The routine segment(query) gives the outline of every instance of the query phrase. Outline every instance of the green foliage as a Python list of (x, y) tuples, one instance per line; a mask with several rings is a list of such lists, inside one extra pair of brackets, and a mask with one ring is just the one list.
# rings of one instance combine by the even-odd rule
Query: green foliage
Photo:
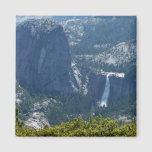
[(51, 125), (58, 125), (62, 122), (67, 120), (65, 116), (65, 112), (63, 110), (62, 105), (58, 104), (51, 104), (49, 107), (46, 115), (48, 120)]
[(133, 94), (132, 96), (130, 95), (127, 96), (123, 98), (120, 98), (119, 100), (111, 102), (112, 103), (108, 103), (108, 106), (106, 108), (102, 107), (104, 108), (100, 107), (96, 107), (95, 111), (95, 115), (99, 115), (100, 113), (103, 117), (107, 117), (114, 118), (115, 116), (124, 115), (130, 117), (133, 119), (135, 116), (136, 118), (136, 98)]
[(60, 94), (59, 93), (57, 97), (56, 95), (56, 100), (62, 102), (52, 103), (51, 103), (47, 110), (46, 115), (48, 120), (51, 125), (58, 125), (62, 123), (62, 122), (66, 122), (67, 120), (72, 119), (73, 120), (74, 118), (79, 116), (79, 114), (81, 114), (84, 120), (88, 119), (91, 114), (92, 113), (94, 112), (95, 102), (94, 97), (95, 96), (90, 93), (89, 93), (85, 96), (81, 93), (67, 92), (69, 93)]
[(19, 109), (16, 105), (16, 115), (18, 118), (19, 113)]
[(136, 124), (132, 122), (130, 123), (125, 124), (121, 126), (118, 125), (118, 121), (116, 120), (112, 120), (109, 118), (104, 118), (100, 115), (96, 116), (97, 117), (90, 116), (89, 121), (84, 121), (81, 116), (74, 118), (74, 121), (69, 120), (69, 121), (64, 123), (64, 122), (57, 126), (52, 127), (46, 126), (45, 125), (43, 129), (37, 129), (39, 130), (30, 127), (24, 126), (20, 127), (17, 122), (16, 131), (16, 136), (66, 136), (64, 137), (71, 136), (136, 136)]
[(16, 105), (16, 135), (18, 131), (24, 126), (24, 122), (19, 119), (19, 109)]

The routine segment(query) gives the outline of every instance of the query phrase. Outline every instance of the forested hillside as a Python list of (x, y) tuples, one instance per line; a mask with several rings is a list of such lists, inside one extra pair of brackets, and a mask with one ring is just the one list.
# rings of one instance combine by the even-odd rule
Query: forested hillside
[[(99, 136), (97, 137), (104, 136), (113, 136), (117, 137), (121, 136), (136, 136), (136, 127), (135, 123), (132, 122), (128, 124), (128, 123), (125, 124), (121, 126), (118, 125), (118, 120), (111, 120), (110, 118), (106, 118), (104, 119), (101, 115), (94, 117), (91, 115), (88, 121), (84, 121), (80, 115), (78, 118), (74, 118), (74, 120), (73, 121), (69, 120), (66, 123), (62, 122), (61, 125), (57, 126), (56, 125), (51, 127), (47, 126), (47, 125), (43, 128), (38, 130), (30, 127), (25, 126), (23, 122), (19, 121), (18, 116), (16, 119), (16, 136), (21, 136), (19, 137), (26, 136), (62, 136), (66, 137), (73, 136)], [(17, 109), (17, 116), (18, 115), (18, 110)]]

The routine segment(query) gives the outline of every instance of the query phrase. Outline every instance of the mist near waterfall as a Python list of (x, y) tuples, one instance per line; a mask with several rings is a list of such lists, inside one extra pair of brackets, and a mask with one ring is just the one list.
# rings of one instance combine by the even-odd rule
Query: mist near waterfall
[(110, 87), (109, 74), (107, 74), (106, 77), (106, 82), (105, 87), (101, 100), (99, 104), (100, 107), (104, 107), (103, 106), (107, 107), (107, 104), (110, 91)]

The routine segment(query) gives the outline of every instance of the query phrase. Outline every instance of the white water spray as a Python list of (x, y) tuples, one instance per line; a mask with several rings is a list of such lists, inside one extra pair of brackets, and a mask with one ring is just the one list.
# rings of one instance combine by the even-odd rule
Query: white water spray
[(125, 76), (125, 74), (123, 73), (111, 72), (107, 72), (101, 71), (102, 76), (103, 75), (106, 75), (106, 82), (104, 91), (101, 99), (98, 103), (99, 103), (99, 107), (104, 107), (102, 106), (107, 107), (108, 98), (110, 93), (110, 85), (109, 76), (113, 76), (121, 78), (124, 78)]
[(109, 74), (107, 74), (106, 77), (106, 81), (105, 88), (103, 93), (102, 98), (99, 104), (100, 107), (104, 107), (103, 106), (107, 107), (107, 103), (110, 91), (110, 87)]

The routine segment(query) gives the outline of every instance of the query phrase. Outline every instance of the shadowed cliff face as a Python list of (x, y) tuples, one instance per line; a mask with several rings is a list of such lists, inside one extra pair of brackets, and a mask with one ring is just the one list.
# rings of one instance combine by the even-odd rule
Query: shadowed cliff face
[(21, 23), (17, 26), (16, 33), (16, 76), (17, 80), (20, 84), (22, 86), (26, 88), (31, 91), (31, 90), (35, 91), (48, 93), (52, 91), (66, 91), (71, 88), (69, 80), (69, 74), (71, 66), (71, 55), (70, 57), (68, 42), (64, 32), (62, 26), (61, 26), (55, 22), (48, 19), (31, 19)]
[(104, 91), (106, 82), (106, 76), (104, 75), (97, 75), (93, 73), (92, 72), (89, 76), (89, 81), (88, 88), (89, 92), (90, 92), (94, 94), (95, 94), (96, 99), (100, 100)]
[[(117, 102), (117, 100), (122, 99), (120, 98), (127, 97), (129, 95), (134, 95), (135, 97), (136, 87), (136, 81), (135, 79), (131, 79), (124, 77), (113, 76), (109, 76), (109, 80), (110, 86), (109, 94), (108, 98), (107, 103)], [(102, 101), (102, 99), (104, 92), (106, 84), (106, 75), (98, 75), (92, 74), (90, 75), (89, 76), (89, 81), (90, 79), (88, 86), (88, 91), (94, 94), (95, 94), (97, 100)]]
[(115, 102), (119, 99), (126, 96), (131, 95), (137, 95), (135, 94), (136, 90), (136, 82), (135, 80), (131, 80), (127, 78), (121, 78), (112, 76), (111, 78), (110, 76), (110, 89), (109, 102)]

